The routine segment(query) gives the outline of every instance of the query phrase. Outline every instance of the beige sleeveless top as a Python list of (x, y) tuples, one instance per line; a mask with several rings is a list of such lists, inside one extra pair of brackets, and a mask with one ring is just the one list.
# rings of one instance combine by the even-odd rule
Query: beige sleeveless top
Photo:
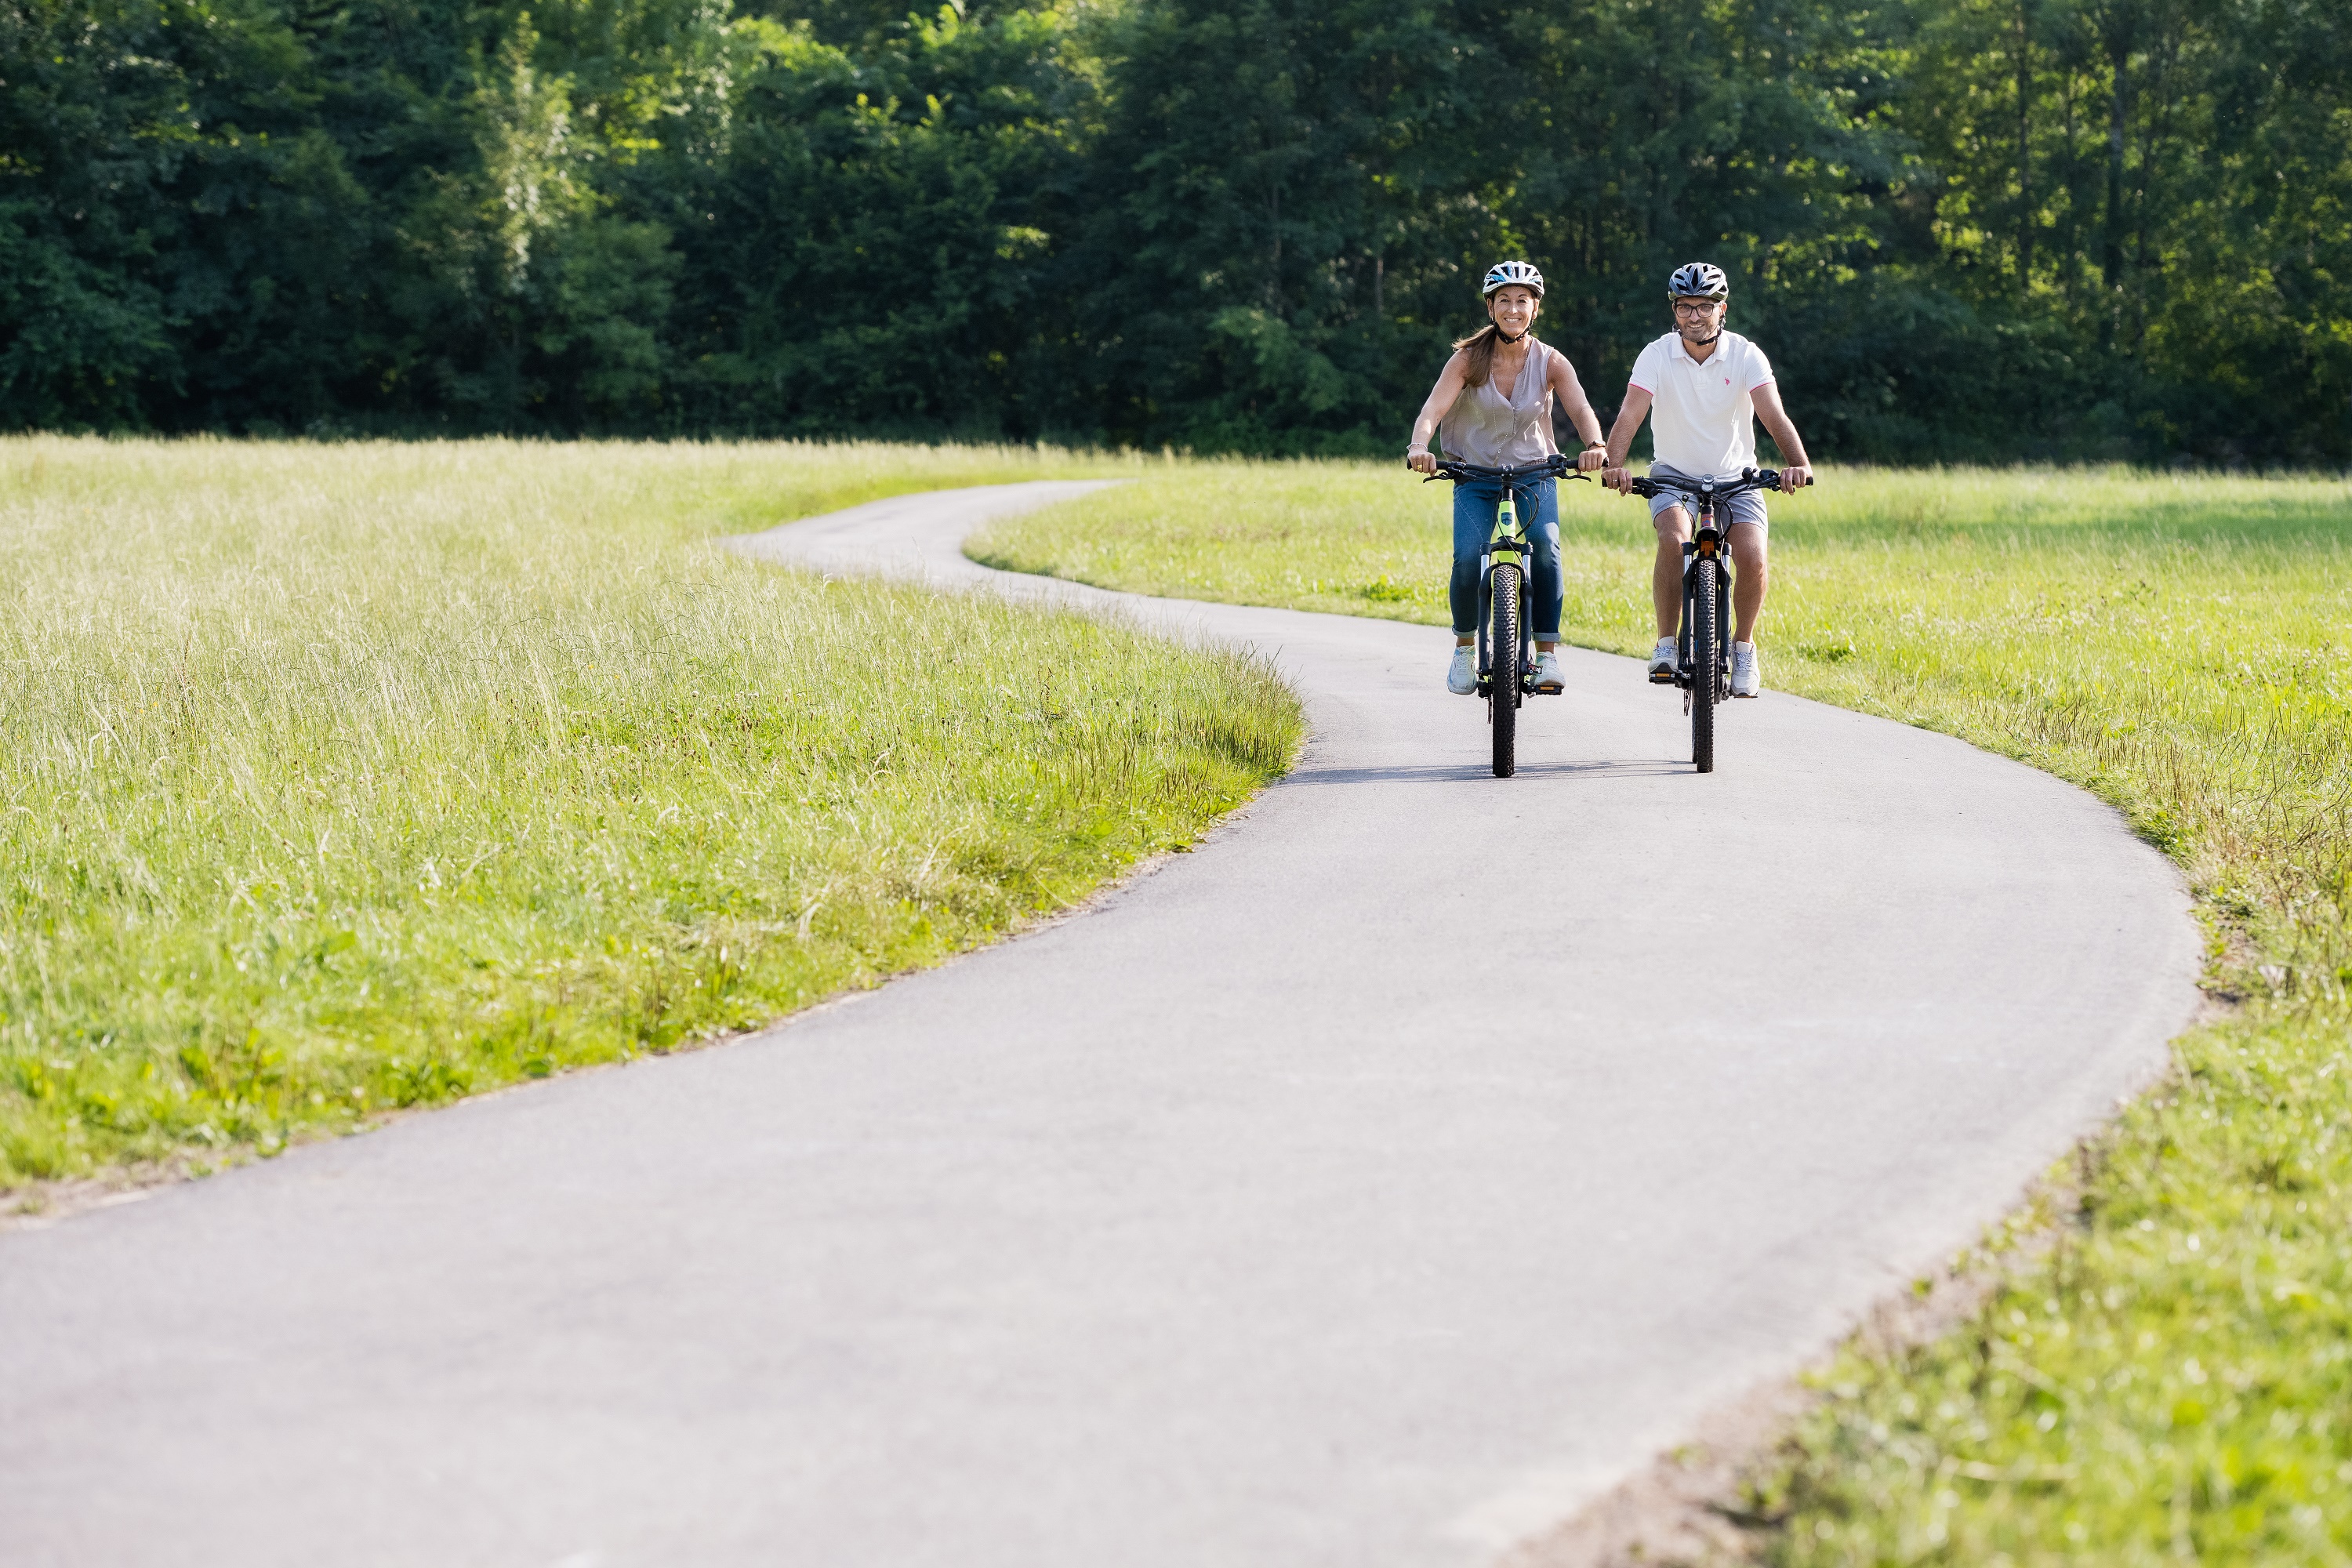
[(1508, 467), (1536, 462), (1558, 450), (1553, 440), (1549, 362), (1553, 351), (1532, 338), (1515, 384), (1507, 396), (1489, 376), (1486, 384), (1465, 390), (1439, 426), (1444, 450), (1456, 458), (1484, 467)]

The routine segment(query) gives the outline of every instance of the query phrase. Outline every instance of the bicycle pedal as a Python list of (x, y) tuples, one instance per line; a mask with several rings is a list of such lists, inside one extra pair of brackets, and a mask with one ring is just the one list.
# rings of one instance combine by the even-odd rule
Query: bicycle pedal
[(1676, 684), (1677, 680), (1676, 673), (1671, 671), (1654, 671), (1648, 676), (1649, 682), (1655, 685), (1669, 686)]

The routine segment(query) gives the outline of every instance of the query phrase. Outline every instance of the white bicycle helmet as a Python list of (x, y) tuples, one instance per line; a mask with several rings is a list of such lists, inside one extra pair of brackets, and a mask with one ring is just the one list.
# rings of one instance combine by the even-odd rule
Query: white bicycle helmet
[(1544, 296), (1545, 287), (1543, 277), (1537, 268), (1526, 261), (1499, 261), (1486, 273), (1481, 298), (1490, 298), (1504, 287), (1516, 285), (1529, 288), (1539, 300)]
[(1727, 301), (1728, 292), (1727, 277), (1720, 268), (1706, 262), (1693, 262), (1676, 268), (1669, 278), (1668, 298), (1703, 298)]

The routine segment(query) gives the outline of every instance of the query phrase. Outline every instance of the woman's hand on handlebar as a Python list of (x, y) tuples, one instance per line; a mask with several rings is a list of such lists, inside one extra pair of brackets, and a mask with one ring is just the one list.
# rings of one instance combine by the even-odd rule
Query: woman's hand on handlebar
[(1575, 466), (1578, 472), (1586, 473), (1604, 469), (1607, 465), (1607, 457), (1605, 449), (1601, 447), (1586, 447), (1578, 454)]
[(1423, 448), (1407, 451), (1406, 459), (1409, 468), (1418, 473), (1428, 475), (1436, 473), (1436, 458), (1429, 450)]

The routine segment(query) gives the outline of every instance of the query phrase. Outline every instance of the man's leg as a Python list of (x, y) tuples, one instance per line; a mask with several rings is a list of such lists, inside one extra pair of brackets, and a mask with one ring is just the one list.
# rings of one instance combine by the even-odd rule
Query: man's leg
[(1727, 542), (1735, 571), (1733, 595), (1735, 616), (1734, 641), (1752, 644), (1755, 626), (1769, 588), (1769, 551), (1766, 529), (1750, 522), (1736, 522), (1731, 526)]
[(1660, 638), (1675, 638), (1679, 633), (1682, 610), (1685, 562), (1682, 546), (1690, 537), (1690, 521), (1685, 508), (1675, 504), (1653, 515), (1659, 543), (1654, 569), (1654, 600)]

